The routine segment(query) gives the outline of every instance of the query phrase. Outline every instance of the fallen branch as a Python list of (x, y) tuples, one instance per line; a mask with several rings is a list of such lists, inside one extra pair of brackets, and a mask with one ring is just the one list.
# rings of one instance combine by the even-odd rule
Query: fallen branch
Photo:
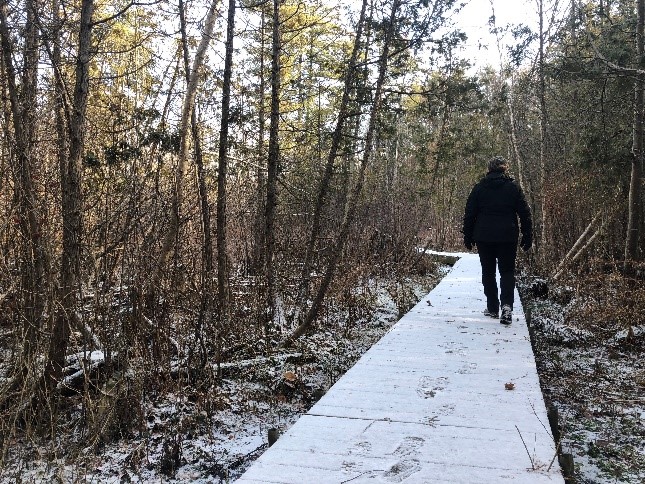
[[(283, 363), (289, 360), (300, 358), (303, 353), (286, 353), (265, 357), (258, 357), (245, 360), (223, 363), (213, 363), (210, 368), (217, 374), (224, 375), (224, 373), (229, 374), (234, 370), (238, 370), (262, 365), (266, 363), (276, 362)], [(186, 368), (181, 368), (184, 361), (173, 364), (171, 371), (172, 375), (180, 374), (181, 371), (190, 371)]]
[[(99, 376), (102, 369), (106, 364), (107, 360), (104, 351), (96, 351), (75, 353), (66, 357), (67, 366), (63, 370), (64, 377), (58, 382), (57, 387), (61, 394), (67, 396), (77, 393), (82, 389), (87, 378)], [(118, 353), (112, 353), (112, 358), (118, 357)]]
[(516, 430), (517, 430), (523, 444), (528, 456), (532, 466), (532, 470), (537, 470), (537, 468), (535, 464), (534, 459), (531, 455), (526, 444), (520, 431), (516, 424), (515, 426)]
[(259, 357), (235, 362), (223, 363), (218, 366), (223, 369), (234, 368), (244, 368), (254, 366), (275, 360), (281, 361), (285, 361), (289, 359), (302, 357), (302, 353), (286, 353), (267, 357)]
[(163, 327), (157, 326), (153, 322), (153, 321), (146, 316), (142, 314), (142, 320), (147, 324), (150, 329), (154, 331), (158, 329), (160, 334), (165, 337), (169, 344), (174, 347), (176, 356), (181, 354), (180, 350), (180, 346), (178, 342), (168, 334), (166, 332)]
[[(575, 262), (590, 248), (592, 244), (605, 228), (607, 221), (613, 218), (618, 211), (620, 206), (617, 201), (621, 191), (620, 186), (616, 191), (613, 198), (607, 206), (612, 208), (608, 210), (602, 209), (595, 216), (567, 254), (562, 260), (554, 272), (551, 280), (557, 280), (563, 274), (565, 269), (571, 264)], [(587, 240), (587, 237), (600, 221), (600, 225), (591, 236)]]
[(552, 277), (553, 280), (557, 280), (563, 272), (566, 267), (573, 261), (574, 256), (578, 257), (587, 236), (600, 219), (603, 213), (602, 209), (595, 216), (568, 252), (558, 265)]

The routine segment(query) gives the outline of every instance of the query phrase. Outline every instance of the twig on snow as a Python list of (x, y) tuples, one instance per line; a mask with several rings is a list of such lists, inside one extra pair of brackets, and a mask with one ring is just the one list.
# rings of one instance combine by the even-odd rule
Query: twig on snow
[(535, 464), (534, 460), (530, 453), (521, 433), (516, 424), (515, 426), (516, 430), (517, 430), (520, 437), (524, 446), (531, 463), (532, 467), (532, 470), (537, 470)]

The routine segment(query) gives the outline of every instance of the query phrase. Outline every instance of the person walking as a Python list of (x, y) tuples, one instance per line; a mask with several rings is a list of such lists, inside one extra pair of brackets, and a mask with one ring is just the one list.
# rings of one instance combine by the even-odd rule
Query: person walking
[[(531, 212), (522, 189), (508, 173), (509, 165), (504, 158), (497, 156), (489, 161), (487, 175), (474, 186), (467, 200), (463, 223), (464, 244), (469, 251), (476, 245), (482, 269), (482, 282), (487, 303), (485, 315), (495, 318), (500, 317), (500, 323), (507, 325), (511, 324), (514, 299), (515, 279), (515, 265), (518, 239), (521, 231), (520, 247), (527, 252), (532, 246), (533, 232)], [(495, 275), (498, 268), (500, 276), (500, 291), (499, 293)], [(499, 313), (501, 304), (501, 318)], [(518, 216), (520, 223), (518, 227)]]

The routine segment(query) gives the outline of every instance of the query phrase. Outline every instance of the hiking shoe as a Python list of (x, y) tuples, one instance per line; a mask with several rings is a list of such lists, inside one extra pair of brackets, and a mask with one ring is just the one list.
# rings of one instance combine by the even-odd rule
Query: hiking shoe
[(485, 310), (484, 311), (484, 315), (488, 317), (495, 318), (495, 319), (499, 317), (499, 311), (497, 310), (494, 311), (487, 309)]
[(512, 310), (510, 305), (503, 305), (501, 314), (500, 323), (506, 325), (510, 325), (512, 322)]

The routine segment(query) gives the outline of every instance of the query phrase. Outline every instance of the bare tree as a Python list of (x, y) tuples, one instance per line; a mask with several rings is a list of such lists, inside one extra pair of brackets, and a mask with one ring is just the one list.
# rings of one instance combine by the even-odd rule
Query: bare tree
[[(210, 318), (212, 314), (212, 292), (214, 272), (213, 259), (213, 243), (211, 229), (211, 211), (203, 157), (203, 152), (196, 110), (194, 106), (191, 115), (191, 130), (197, 179), (201, 213), (202, 239), (201, 298), (200, 307), (196, 328), (196, 338), (203, 348), (203, 329), (205, 320)], [(179, 8), (180, 28), (182, 40), (182, 50), (186, 84), (190, 84), (190, 64), (185, 14), (185, 6), (183, 0), (179, 0)]]
[(59, 288), (60, 305), (54, 321), (44, 378), (44, 387), (46, 394), (51, 394), (62, 376), (62, 372), (65, 365), (65, 357), (71, 328), (77, 325), (76, 316), (80, 295), (81, 274), (82, 216), (83, 199), (82, 190), (82, 162), (85, 139), (86, 115), (89, 91), (89, 66), (91, 58), (94, 0), (83, 0), (81, 7), (74, 87), (71, 110), (68, 114), (68, 124), (69, 150), (66, 162), (61, 164), (61, 194), (63, 225), (63, 249), (61, 257), (61, 268)]
[(340, 231), (331, 253), (329, 264), (323, 277), (320, 287), (304, 320), (289, 337), (288, 342), (296, 339), (305, 333), (311, 326), (318, 316), (322, 303), (333, 278), (335, 270), (345, 246), (354, 217), (365, 179), (365, 172), (371, 158), (378, 117), (380, 113), (383, 96), (383, 88), (386, 77), (392, 37), (396, 27), (397, 15), (401, 2), (400, 0), (393, 0), (389, 18), (386, 22), (382, 49), (378, 64), (378, 77), (376, 82), (366, 135), (364, 149), (355, 184), (352, 189), (346, 208)]
[(226, 183), (228, 159), (228, 137), (230, 117), (230, 100), (233, 57), (233, 47), (235, 20), (235, 0), (229, 0), (227, 26), (227, 34), (225, 48), (225, 60), (223, 82), (221, 122), (219, 145), (218, 172), (217, 213), (217, 234), (218, 298), (220, 319), (225, 322), (228, 318), (228, 280), (227, 247), (227, 202)]
[(539, 18), (539, 50), (538, 54), (539, 86), (538, 92), (540, 108), (540, 157), (539, 162), (540, 174), (539, 172), (541, 196), (540, 199), (541, 223), (541, 235), (540, 239), (541, 245), (546, 244), (547, 230), (546, 197), (546, 160), (547, 126), (546, 90), (545, 71), (545, 41), (544, 12), (544, 0), (538, 0)]
[(305, 258), (303, 263), (302, 278), (298, 306), (304, 306), (309, 295), (310, 277), (311, 269), (316, 242), (320, 234), (321, 221), (325, 200), (328, 194), (333, 174), (335, 161), (341, 144), (345, 122), (350, 115), (349, 110), (350, 93), (356, 78), (356, 67), (358, 55), (360, 51), (363, 28), (365, 21), (367, 4), (367, 0), (363, 0), (359, 18), (357, 22), (353, 48), (345, 72), (345, 78), (341, 101), (335, 127), (333, 132), (324, 172), (319, 185), (317, 198), (313, 216), (311, 229), (306, 247)]
[(179, 232), (181, 206), (184, 198), (184, 181), (187, 169), (189, 142), (190, 138), (189, 125), (194, 109), (196, 94), (206, 51), (209, 46), (218, 12), (217, 10), (218, 0), (213, 0), (205, 18), (203, 35), (197, 49), (183, 103), (180, 124), (180, 146), (178, 163), (175, 173), (174, 188), (171, 211), (169, 215), (169, 227), (165, 234), (160, 254), (157, 260), (154, 274), (151, 280), (149, 289), (151, 293), (155, 292), (166, 266), (167, 261), (174, 246)]
[(266, 83), (264, 74), (265, 66), (265, 34), (266, 24), (265, 9), (261, 7), (260, 41), (259, 84), (258, 100), (259, 104), (258, 117), (257, 149), (256, 188), (256, 211), (253, 266), (255, 272), (264, 267), (265, 247), (265, 206), (266, 194), (265, 149), (265, 136), (266, 118), (265, 107)]
[[(23, 353), (28, 361), (32, 356), (39, 338), (46, 299), (46, 276), (47, 257), (42, 237), (42, 224), (37, 193), (33, 183), (35, 155), (34, 148), (35, 137), (38, 54), (39, 45), (36, 17), (39, 7), (37, 0), (26, 1), (27, 20), (24, 30), (24, 49), (21, 81), (19, 85), (13, 61), (15, 52), (8, 20), (8, 2), (0, 2), (0, 36), (1, 40), (3, 69), (6, 80), (15, 145), (13, 171), (15, 198), (17, 203), (19, 228), (22, 242), (21, 267), (21, 278), (19, 303), (23, 312), (24, 330), (24, 344)], [(19, 373), (24, 376), (27, 367)]]
[(637, 0), (637, 7), (636, 45), (637, 59), (637, 67), (641, 72), (637, 72), (634, 88), (635, 95), (634, 110), (632, 154), (628, 220), (625, 248), (625, 257), (626, 261), (638, 259), (639, 255), (638, 248), (639, 234), (642, 217), (643, 138), (643, 129), (645, 77), (642, 71), (645, 67), (645, 0)]
[(280, 59), (281, 47), (280, 24), (280, 8), (281, 0), (273, 0), (272, 31), (271, 100), (270, 124), (267, 169), (267, 183), (265, 217), (265, 264), (267, 313), (265, 327), (273, 322), (275, 310), (275, 270), (274, 263), (275, 241), (275, 218), (277, 206), (277, 184), (280, 158), (279, 135), (280, 109), (280, 95), (281, 83), (280, 74), (281, 66)]

